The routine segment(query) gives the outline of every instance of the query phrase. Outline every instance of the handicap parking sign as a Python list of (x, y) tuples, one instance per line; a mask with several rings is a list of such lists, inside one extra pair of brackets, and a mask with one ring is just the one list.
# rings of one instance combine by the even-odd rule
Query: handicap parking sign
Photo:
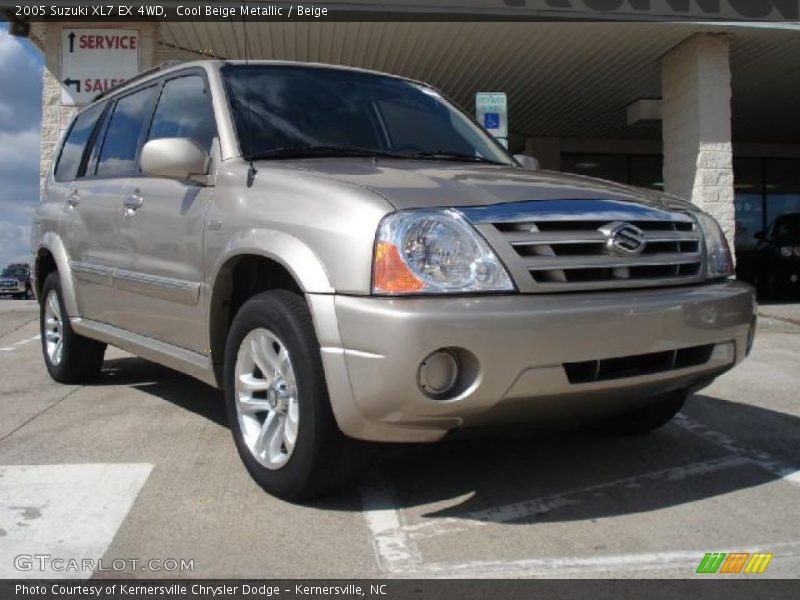
[(476, 95), (476, 120), (485, 127), (487, 131), (495, 137), (502, 140), (508, 137), (507, 96), (502, 92), (481, 92)]

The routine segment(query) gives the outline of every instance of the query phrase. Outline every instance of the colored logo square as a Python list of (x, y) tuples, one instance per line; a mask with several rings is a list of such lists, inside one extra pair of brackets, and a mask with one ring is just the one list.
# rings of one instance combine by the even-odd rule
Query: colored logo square
[(500, 113), (484, 113), (484, 127), (487, 129), (500, 129)]

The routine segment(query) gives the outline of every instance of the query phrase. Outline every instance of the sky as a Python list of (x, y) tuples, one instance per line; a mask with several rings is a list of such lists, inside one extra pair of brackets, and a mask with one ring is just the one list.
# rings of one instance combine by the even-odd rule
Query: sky
[(39, 180), (42, 74), (42, 59), (40, 51), (27, 40), (9, 36), (4, 23), (0, 21), (0, 269), (11, 262), (31, 262), (29, 231), (32, 212), (39, 200)]

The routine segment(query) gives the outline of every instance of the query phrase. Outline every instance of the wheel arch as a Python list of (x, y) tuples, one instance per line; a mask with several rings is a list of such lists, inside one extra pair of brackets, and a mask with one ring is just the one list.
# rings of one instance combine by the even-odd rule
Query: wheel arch
[(220, 387), (223, 382), (223, 373), (225, 345), (232, 320), (243, 303), (255, 294), (272, 289), (289, 289), (303, 295), (307, 293), (332, 293), (333, 289), (323, 264), (314, 252), (301, 240), (282, 232), (267, 230), (250, 230), (230, 242), (214, 269), (209, 288), (209, 348), (215, 377)]
[(37, 297), (41, 302), (41, 291), (47, 276), (53, 271), (57, 272), (59, 276), (64, 303), (69, 317), (79, 317), (79, 312), (72, 274), (68, 256), (63, 243), (59, 236), (53, 232), (48, 232), (43, 235), (35, 254), (33, 273), (33, 286)]

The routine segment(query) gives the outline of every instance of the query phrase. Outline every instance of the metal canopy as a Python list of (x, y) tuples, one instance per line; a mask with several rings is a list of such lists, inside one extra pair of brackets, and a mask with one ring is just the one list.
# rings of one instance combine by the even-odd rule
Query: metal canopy
[[(433, 23), (415, 22), (298, 23), (250, 22), (246, 24), (250, 58), (268, 58), (344, 64), (391, 72), (430, 82), (471, 113), (476, 91), (505, 91), (509, 97), (511, 132), (521, 136), (660, 139), (660, 128), (627, 126), (626, 107), (639, 98), (661, 97), (661, 57), (688, 36), (702, 32), (726, 32), (732, 36), (733, 119), (734, 141), (793, 142), (800, 140), (800, 121), (797, 117), (797, 99), (800, 95), (800, 28), (782, 25), (670, 23), (482, 22)], [(224, 58), (245, 58), (243, 23), (217, 22), (166, 22), (161, 24), (161, 57), (192, 60), (205, 53)]]

